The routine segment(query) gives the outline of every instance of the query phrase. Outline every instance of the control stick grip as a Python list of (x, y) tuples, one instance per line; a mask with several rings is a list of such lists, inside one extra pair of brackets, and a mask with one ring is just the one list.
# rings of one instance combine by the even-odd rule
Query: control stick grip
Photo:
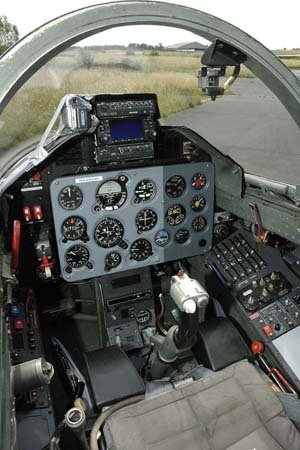
[(209, 296), (205, 289), (201, 285), (197, 280), (191, 278), (183, 271), (179, 271), (177, 275), (171, 277), (171, 281), (170, 294), (180, 311), (184, 312), (188, 314), (192, 314), (196, 312), (197, 307), (202, 309), (206, 307), (209, 301)]

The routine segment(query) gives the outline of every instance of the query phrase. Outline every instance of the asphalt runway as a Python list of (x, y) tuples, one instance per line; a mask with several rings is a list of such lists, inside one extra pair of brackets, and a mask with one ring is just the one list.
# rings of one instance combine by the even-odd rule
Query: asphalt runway
[[(300, 184), (300, 130), (279, 101), (264, 85), (260, 80), (241, 78), (236, 81), (232, 88), (234, 95), (227, 95), (212, 102), (207, 103), (189, 110), (176, 113), (162, 122), (169, 125), (182, 125), (187, 126), (195, 131), (224, 153), (229, 155), (245, 168), (247, 172), (294, 184)], [(296, 71), (296, 75), (300, 78), (300, 71)]]

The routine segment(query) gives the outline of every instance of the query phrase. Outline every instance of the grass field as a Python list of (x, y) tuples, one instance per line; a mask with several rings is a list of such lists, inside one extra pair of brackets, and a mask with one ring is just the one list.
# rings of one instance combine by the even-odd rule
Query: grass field
[[(200, 53), (164, 52), (100, 51), (84, 51), (77, 48), (66, 51), (55, 58), (38, 72), (22, 89), (14, 98), (8, 106), (0, 119), (0, 149), (3, 150), (41, 134), (47, 125), (54, 112), (61, 97), (67, 93), (152, 92), (157, 93), (162, 116), (165, 117), (171, 114), (200, 104), (203, 97), (196, 78), (196, 73), (200, 66)], [(290, 58), (294, 53), (289, 53), (289, 58), (282, 60), (291, 67), (296, 68), (300, 67), (300, 60), (295, 53), (295, 58)], [(241, 77), (253, 77), (252, 73), (246, 68), (242, 66)]]

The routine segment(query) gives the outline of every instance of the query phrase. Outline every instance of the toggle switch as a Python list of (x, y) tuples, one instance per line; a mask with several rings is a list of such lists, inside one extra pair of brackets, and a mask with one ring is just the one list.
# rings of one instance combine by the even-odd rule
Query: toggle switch
[(38, 204), (33, 206), (33, 215), (35, 220), (41, 220), (43, 217), (41, 205)]
[(23, 208), (23, 215), (25, 222), (30, 222), (32, 219), (30, 208), (31, 207), (26, 206), (24, 207)]
[(262, 329), (265, 335), (269, 338), (273, 337), (274, 336), (274, 332), (273, 328), (269, 325), (265, 325)]

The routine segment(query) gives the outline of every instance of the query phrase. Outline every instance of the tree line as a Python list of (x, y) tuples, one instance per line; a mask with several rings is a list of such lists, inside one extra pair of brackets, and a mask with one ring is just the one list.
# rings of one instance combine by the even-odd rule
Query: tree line
[(0, 18), (0, 54), (4, 53), (5, 51), (19, 39), (19, 32), (16, 26), (15, 25), (10, 23), (5, 15), (1, 15)]

